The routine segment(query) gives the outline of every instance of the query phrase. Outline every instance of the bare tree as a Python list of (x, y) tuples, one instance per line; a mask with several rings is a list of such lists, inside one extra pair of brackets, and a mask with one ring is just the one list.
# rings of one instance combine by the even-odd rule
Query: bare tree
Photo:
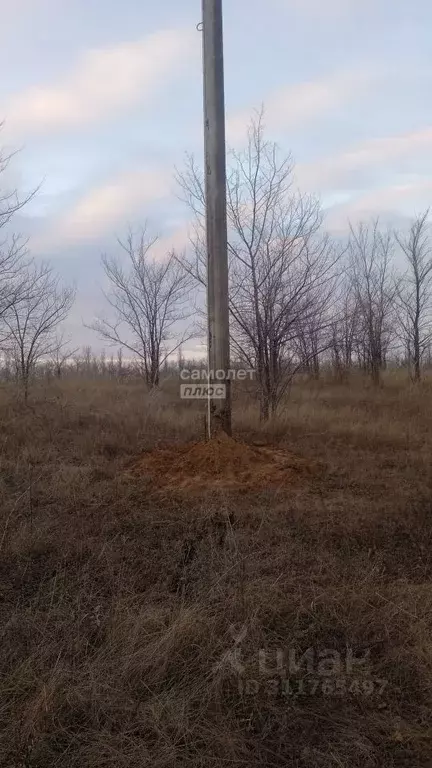
[(90, 327), (98, 332), (102, 338), (129, 350), (137, 359), (141, 373), (149, 387), (158, 386), (161, 367), (169, 356), (193, 334), (189, 329), (179, 334), (178, 324), (190, 317), (190, 276), (182, 269), (173, 252), (160, 261), (152, 256), (152, 249), (158, 238), (149, 238), (145, 228), (136, 239), (130, 232), (125, 242), (118, 241), (128, 258), (128, 269), (115, 259), (102, 256), (102, 264), (110, 285), (110, 291), (105, 296), (114, 313), (114, 321), (99, 318)]
[(49, 358), (58, 347), (57, 329), (67, 316), (72, 306), (75, 296), (75, 290), (69, 287), (62, 287), (59, 278), (47, 264), (37, 265), (31, 264), (25, 270), (25, 293), (23, 298), (9, 307), (4, 316), (4, 322), (8, 333), (7, 348), (13, 354), (18, 374), (23, 388), (25, 403), (28, 399), (30, 381), (38, 362), (45, 358)]
[(122, 347), (117, 348), (117, 361), (116, 366), (117, 378), (121, 378), (124, 372), (123, 353)]
[[(7, 225), (17, 212), (18, 212), (33, 198), (37, 191), (37, 188), (24, 197), (20, 197), (17, 190), (4, 188), (0, 193), (0, 229)], [(13, 158), (17, 153), (17, 151), (12, 151), (8, 153), (4, 151), (0, 151), (0, 175), (6, 172)], [(4, 124), (0, 123), (0, 132)]]
[(432, 248), (428, 209), (414, 220), (406, 236), (396, 233), (397, 242), (405, 256), (408, 264), (408, 268), (399, 284), (397, 292), (397, 300), (401, 311), (399, 319), (407, 351), (409, 364), (412, 364), (413, 379), (418, 382), (421, 377), (421, 367), (422, 361), (432, 339)]
[[(316, 343), (311, 354), (317, 360), (322, 339), (321, 327), (329, 322), (327, 310), (336, 278), (340, 253), (321, 231), (322, 217), (319, 203), (313, 198), (300, 193), (293, 187), (293, 165), (290, 157), (281, 157), (277, 145), (265, 139), (262, 113), (249, 126), (247, 148), (240, 152), (231, 150), (227, 186), (228, 239), (229, 243), (231, 338), (234, 352), (256, 370), (260, 393), (260, 415), (264, 420), (274, 413), (299, 363), (295, 353), (299, 329), (314, 324)], [(204, 188), (202, 174), (189, 156), (185, 171), (177, 175), (184, 199), (194, 214), (193, 255), (182, 261), (184, 269), (205, 287), (206, 278), (206, 255), (204, 243)]]
[[(20, 300), (23, 296), (26, 285), (25, 278), (26, 254), (26, 243), (20, 235), (6, 233), (7, 227), (14, 215), (22, 209), (34, 196), (38, 190), (34, 190), (29, 194), (21, 198), (16, 189), (0, 188), (0, 230), (4, 231), (4, 237), (0, 238), (0, 341), (5, 334), (5, 328), (3, 322), (4, 316), (12, 306)], [(6, 153), (0, 151), (0, 177), (6, 172), (15, 152)]]
[(95, 356), (90, 345), (85, 345), (82, 349), (82, 357), (81, 361), (82, 365), (81, 366), (84, 370), (87, 376), (91, 375), (93, 369), (92, 362)]
[[(325, 298), (321, 295), (314, 311), (308, 312), (305, 318), (298, 316), (296, 323), (296, 336), (294, 344), (302, 370), (315, 380), (319, 380), (322, 356), (332, 347), (333, 331), (337, 309), (334, 298), (330, 301), (330, 295)], [(332, 285), (332, 295), (334, 286)]]
[(381, 371), (385, 364), (386, 356), (394, 330), (394, 302), (396, 291), (396, 284), (392, 267), (393, 251), (393, 238), (389, 232), (380, 232), (379, 219), (375, 219), (370, 225), (360, 222), (356, 228), (350, 224), (349, 253), (349, 267), (359, 320), (356, 339), (359, 358), (369, 372), (374, 384), (379, 385), (381, 378)]
[(360, 313), (359, 302), (357, 294), (349, 269), (340, 282), (338, 294), (334, 296), (333, 315), (331, 321), (331, 340), (330, 345), (332, 361), (337, 378), (342, 381), (346, 379), (356, 360), (356, 354), (359, 342), (363, 337), (362, 330), (363, 325)]
[(73, 359), (78, 351), (78, 347), (72, 349), (69, 345), (71, 340), (64, 339), (64, 334), (61, 332), (53, 338), (53, 347), (49, 357), (52, 369), (56, 378), (61, 379), (66, 365), (69, 361)]
[(6, 331), (4, 324), (4, 316), (10, 309), (14, 305), (23, 298), (27, 286), (25, 276), (25, 270), (26, 244), (17, 236), (13, 235), (9, 240), (5, 240), (0, 243), (0, 340), (4, 339)]

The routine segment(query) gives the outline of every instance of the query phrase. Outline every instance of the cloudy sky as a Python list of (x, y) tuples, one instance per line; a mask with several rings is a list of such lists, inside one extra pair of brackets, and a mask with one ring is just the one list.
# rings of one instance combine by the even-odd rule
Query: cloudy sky
[[(161, 248), (185, 242), (185, 211), (177, 200), (172, 167), (181, 165), (185, 151), (202, 154), (202, 97), (200, 13), (200, 0), (122, 0), (0, 0), (0, 116), (5, 122), (0, 139), (2, 146), (21, 148), (2, 183), (27, 191), (41, 184), (37, 196), (14, 224), (27, 237), (35, 255), (49, 258), (65, 279), (77, 282), (78, 300), (68, 327), (75, 342), (101, 346), (92, 332), (82, 328), (102, 308), (100, 252), (116, 253), (115, 237), (147, 220), (162, 239)], [(402, 221), (432, 203), (432, 53), (430, 45), (432, 5), (426, 0), (224, 0), (227, 126), (229, 142), (239, 144), (252, 111), (264, 103), (267, 134), (295, 157), (298, 186), (319, 195), (327, 211), (327, 228), (341, 232), (348, 220), (379, 212), (392, 221)]]

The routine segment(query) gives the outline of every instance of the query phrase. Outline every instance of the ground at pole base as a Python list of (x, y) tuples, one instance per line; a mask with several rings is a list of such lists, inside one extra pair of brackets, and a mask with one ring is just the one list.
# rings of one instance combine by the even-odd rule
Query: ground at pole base
[(282, 489), (294, 484), (305, 477), (315, 473), (316, 468), (305, 460), (280, 447), (246, 444), (221, 433), (210, 440), (154, 449), (144, 454), (129, 467), (128, 474), (150, 480), (155, 489), (170, 491), (203, 492), (210, 490), (239, 490)]

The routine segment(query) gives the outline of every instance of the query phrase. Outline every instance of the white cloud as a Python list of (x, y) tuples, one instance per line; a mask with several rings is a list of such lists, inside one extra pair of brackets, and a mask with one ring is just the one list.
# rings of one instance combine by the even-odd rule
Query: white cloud
[[(265, 125), (270, 131), (291, 129), (296, 128), (341, 106), (352, 100), (358, 99), (360, 90), (368, 87), (373, 77), (371, 73), (365, 70), (342, 73), (337, 73), (329, 77), (290, 85), (279, 89), (270, 94), (264, 101), (265, 113)], [(227, 119), (227, 138), (230, 143), (235, 144), (244, 139), (251, 112), (244, 110)]]
[(370, 0), (335, 0), (278, 0), (278, 5), (290, 10), (300, 11), (305, 14), (322, 16), (333, 15), (345, 15), (362, 10), (370, 3)]
[(177, 70), (193, 49), (193, 38), (188, 30), (163, 30), (150, 35), (142, 40), (120, 44), (109, 48), (86, 51), (78, 60), (73, 70), (55, 84), (31, 88), (12, 98), (1, 108), (6, 120), (6, 127), (13, 135), (25, 133), (48, 132), (71, 127), (78, 127), (104, 118), (145, 100), (159, 88), (162, 82)]
[(153, 251), (155, 258), (162, 259), (173, 250), (180, 254), (190, 245), (190, 227), (186, 224), (181, 225), (168, 235), (160, 237), (154, 246)]
[(352, 199), (348, 204), (334, 207), (327, 212), (326, 221), (327, 228), (334, 232), (346, 231), (348, 219), (355, 222), (379, 215), (385, 219), (390, 214), (412, 217), (421, 210), (425, 210), (430, 204), (432, 192), (432, 179), (424, 178), (419, 178), (408, 183), (388, 185)]
[(420, 130), (397, 136), (369, 140), (351, 150), (342, 152), (322, 160), (297, 166), (296, 173), (297, 180), (302, 188), (315, 191), (332, 188), (338, 185), (342, 186), (348, 179), (349, 175), (356, 171), (369, 169), (373, 171), (378, 168), (381, 170), (387, 166), (395, 170), (394, 162), (408, 158), (412, 163), (417, 156), (421, 158), (432, 151), (432, 127), (426, 127)]
[(74, 206), (55, 222), (50, 225), (49, 230), (31, 243), (32, 249), (40, 253), (72, 242), (94, 240), (106, 234), (115, 234), (118, 226), (122, 226), (143, 210), (141, 206), (146, 205), (169, 196), (172, 182), (170, 173), (163, 171), (142, 171), (126, 173), (106, 185), (92, 189), (82, 197)]

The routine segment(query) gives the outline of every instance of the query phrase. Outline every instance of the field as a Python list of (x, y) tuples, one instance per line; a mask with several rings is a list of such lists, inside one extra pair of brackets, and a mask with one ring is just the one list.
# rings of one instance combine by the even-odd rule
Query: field
[(412, 387), (403, 372), (389, 372), (378, 390), (359, 376), (342, 385), (329, 380), (296, 382), (276, 421), (261, 426), (255, 403), (243, 393), (234, 401), (234, 434), (242, 442), (290, 451), (309, 471), (298, 471), (283, 487), (264, 483), (247, 489), (203, 486), (191, 492), (161, 485), (149, 473), (129, 470), (148, 450), (202, 439), (203, 417), (196, 404), (179, 401), (176, 383), (166, 381), (158, 395), (145, 394), (141, 383), (72, 378), (35, 386), (27, 408), (5, 384), (0, 393), (0, 586), (1, 628), (0, 765), (9, 768), (221, 768), (225, 766), (252, 768), (413, 768), (432, 765), (432, 408), (432, 380)]

